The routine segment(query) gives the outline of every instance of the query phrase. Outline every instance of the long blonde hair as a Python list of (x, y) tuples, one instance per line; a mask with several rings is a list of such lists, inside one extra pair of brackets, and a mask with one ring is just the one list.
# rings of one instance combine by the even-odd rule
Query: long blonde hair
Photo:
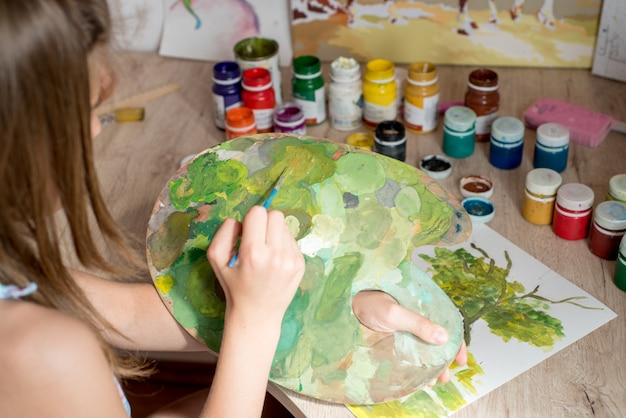
[[(130, 249), (129, 241), (116, 225), (106, 208), (100, 193), (92, 156), (90, 86), (88, 57), (93, 50), (107, 41), (110, 21), (106, 0), (0, 0), (0, 180), (0, 283), (22, 286), (35, 282), (39, 290), (27, 298), (41, 305), (57, 309), (80, 319), (92, 328), (118, 377), (142, 375), (135, 363), (129, 363), (104, 341), (99, 331), (112, 329), (87, 300), (64, 264), (53, 214), (59, 203), (68, 221), (77, 259), (86, 267), (113, 274), (132, 274), (142, 262)], [(89, 220), (92, 215), (113, 256), (113, 260), (103, 256), (97, 247)]]

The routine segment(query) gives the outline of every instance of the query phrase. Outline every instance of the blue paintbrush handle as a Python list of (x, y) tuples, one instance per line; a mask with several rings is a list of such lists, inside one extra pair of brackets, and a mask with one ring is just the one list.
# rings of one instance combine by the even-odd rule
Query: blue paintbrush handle
[[(263, 204), (264, 209), (268, 209), (272, 202), (276, 194), (277, 194), (279, 185), (277, 184), (272, 190), (267, 198)], [(231, 259), (228, 265), (229, 268), (232, 268), (237, 260), (238, 256), (238, 248), (235, 253)]]

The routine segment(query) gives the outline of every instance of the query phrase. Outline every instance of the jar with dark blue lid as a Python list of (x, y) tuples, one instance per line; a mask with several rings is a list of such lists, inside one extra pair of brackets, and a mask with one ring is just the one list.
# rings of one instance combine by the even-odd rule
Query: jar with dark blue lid
[(213, 87), (212, 89), (215, 115), (215, 123), (218, 128), (225, 129), (225, 115), (228, 110), (242, 106), (241, 93), (241, 71), (239, 66), (236, 62), (230, 61), (223, 61), (215, 64), (213, 68)]
[(524, 125), (519, 119), (512, 117), (500, 117), (495, 120), (491, 128), (490, 150), (489, 157), (490, 163), (494, 166), (501, 169), (513, 169), (518, 167), (521, 163), (523, 154), (524, 132)]

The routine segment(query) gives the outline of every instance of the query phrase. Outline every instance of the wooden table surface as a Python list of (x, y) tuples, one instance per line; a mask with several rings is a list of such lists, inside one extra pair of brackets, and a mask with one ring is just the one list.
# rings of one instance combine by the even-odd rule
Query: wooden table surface
[[(525, 176), (532, 167), (535, 131), (526, 130), (523, 161), (520, 167), (512, 170), (500, 170), (488, 164), (488, 143), (478, 143), (473, 155), (465, 159), (453, 159), (453, 173), (442, 184), (460, 199), (458, 180), (469, 173), (485, 175), (493, 179), (495, 190), (492, 200), (497, 208), (497, 215), (489, 226), (549, 267), (601, 301), (618, 314), (617, 318), (456, 413), (454, 417), (621, 417), (626, 411), (626, 294), (616, 288), (612, 281), (616, 262), (601, 260), (589, 252), (586, 240), (566, 241), (557, 237), (548, 226), (537, 226), (524, 221), (521, 212)], [(132, 233), (142, 246), (152, 208), (161, 190), (184, 156), (197, 153), (222, 141), (225, 134), (214, 126), (211, 90), (212, 63), (164, 58), (150, 52), (118, 52), (113, 61), (116, 72), (116, 89), (108, 104), (167, 83), (179, 83), (180, 91), (145, 103), (146, 116), (144, 122), (107, 125), (95, 140), (96, 163), (105, 196), (116, 219)], [(588, 70), (496, 68), (500, 82), (500, 115), (521, 118), (524, 110), (536, 99), (542, 97), (568, 101), (626, 121), (626, 84), (592, 76)], [(610, 176), (626, 172), (626, 135), (612, 132), (596, 149), (571, 143), (567, 170), (562, 173), (563, 183), (577, 182), (590, 186), (595, 194), (595, 205), (605, 199)], [(352, 417), (350, 411), (342, 405), (333, 405), (295, 394), (270, 384), (269, 390), (297, 417)], [(441, 102), (463, 100), (470, 67), (438, 67)], [(442, 154), (442, 129), (441, 124), (435, 133), (423, 135), (408, 134), (407, 162), (413, 166), (426, 154)], [(309, 135), (343, 142), (351, 132), (336, 131), (325, 123), (307, 130)], [(283, 89), (286, 100), (291, 97), (290, 67), (283, 69)], [(328, 80), (328, 68), (325, 64), (325, 79)]]

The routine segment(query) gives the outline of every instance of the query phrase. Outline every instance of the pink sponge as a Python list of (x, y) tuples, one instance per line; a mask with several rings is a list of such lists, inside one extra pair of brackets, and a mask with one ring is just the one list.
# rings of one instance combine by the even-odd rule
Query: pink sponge
[(569, 129), (571, 141), (580, 144), (591, 147), (596, 147), (605, 139), (612, 127), (614, 120), (611, 116), (592, 111), (588, 109), (565, 102), (548, 99), (537, 99), (524, 113), (524, 123), (530, 128), (535, 129), (543, 123), (557, 123)]

